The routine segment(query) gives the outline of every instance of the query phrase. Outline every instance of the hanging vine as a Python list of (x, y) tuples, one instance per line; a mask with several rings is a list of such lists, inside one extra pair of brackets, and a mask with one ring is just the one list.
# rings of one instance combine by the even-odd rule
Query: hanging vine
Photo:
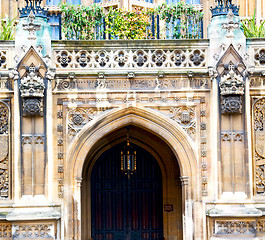
[(101, 7), (94, 4), (90, 6), (88, 6), (69, 4), (61, 4), (62, 16), (62, 29), (64, 33), (67, 40), (90, 40), (97, 39), (98, 35), (102, 34), (102, 31), (96, 31), (96, 28), (100, 28), (102, 25), (102, 20), (104, 16), (103, 11)]
[[(201, 37), (201, 24), (203, 17), (203, 13), (196, 9), (191, 5), (181, 1), (174, 5), (163, 4), (154, 9), (140, 9), (136, 8), (131, 11), (111, 7), (105, 15), (101, 6), (95, 5), (86, 7), (81, 5), (63, 4), (61, 5), (62, 13), (62, 28), (66, 39), (79, 40), (84, 40), (103, 39), (107, 33), (109, 39), (148, 39), (155, 38), (155, 33), (159, 28), (159, 22), (154, 20), (159, 16), (160, 21), (160, 25), (165, 25), (165, 29), (161, 29), (160, 34), (160, 38), (187, 39), (196, 39)], [(171, 34), (168, 34), (170, 29)]]
[[(156, 12), (159, 16), (160, 20), (164, 20), (166, 23), (166, 30), (173, 29), (172, 34), (172, 38), (177, 39), (196, 39), (200, 38), (201, 30), (201, 23), (203, 19), (203, 13), (195, 9), (193, 5), (189, 4), (180, 1), (175, 5), (171, 5), (163, 4), (157, 7)], [(166, 38), (171, 38), (167, 34)]]

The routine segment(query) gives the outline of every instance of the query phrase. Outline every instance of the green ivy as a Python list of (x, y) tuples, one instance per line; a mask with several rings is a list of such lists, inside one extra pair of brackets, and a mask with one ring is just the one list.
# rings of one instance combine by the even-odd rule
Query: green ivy
[(14, 40), (15, 28), (15, 22), (16, 18), (15, 18), (11, 20), (6, 16), (6, 18), (0, 20), (0, 40)]
[[(163, 4), (154, 9), (134, 9), (131, 11), (124, 10), (124, 9), (110, 8), (106, 14), (103, 13), (103, 9), (99, 5), (94, 5), (87, 7), (81, 5), (63, 4), (61, 5), (62, 13), (62, 28), (66, 38), (67, 39), (86, 40), (101, 39), (104, 34), (108, 34), (110, 39), (146, 39), (153, 38), (151, 28), (157, 30), (158, 26), (156, 22), (152, 27), (152, 15), (155, 19), (159, 15), (161, 26), (163, 21), (165, 22), (166, 30), (173, 26), (173, 38), (177, 39), (184, 38), (184, 39), (199, 38), (200, 30), (200, 24), (203, 18), (203, 13), (197, 10), (191, 5), (181, 1), (174, 5)], [(167, 38), (168, 36), (161, 34), (167, 32), (162, 29), (161, 33), (160, 34), (161, 38)], [(103, 30), (103, 21), (105, 21), (105, 30)]]
[(198, 10), (195, 9), (193, 5), (187, 4), (181, 1), (179, 1), (176, 5), (170, 4), (172, 5), (163, 4), (157, 7), (156, 12), (159, 16), (161, 20), (164, 20), (167, 24), (166, 23), (166, 28), (167, 30), (171, 27), (170, 24), (173, 25), (174, 30), (173, 33), (173, 38), (178, 39), (195, 39), (199, 38), (200, 30), (200, 24), (203, 19), (203, 13)]
[[(81, 5), (76, 5), (65, 3), (67, 4), (61, 4), (62, 14), (62, 29), (65, 34), (66, 39), (85, 40), (92, 40), (97, 38), (95, 28), (101, 26), (103, 17), (104, 17), (103, 12), (101, 7), (96, 5), (88, 6), (88, 7)], [(100, 32), (97, 34), (101, 34)]]

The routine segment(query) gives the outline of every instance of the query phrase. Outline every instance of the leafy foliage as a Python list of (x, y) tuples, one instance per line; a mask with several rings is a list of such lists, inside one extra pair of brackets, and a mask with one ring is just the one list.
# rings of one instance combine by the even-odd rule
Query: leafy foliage
[(248, 38), (252, 38), (265, 37), (265, 20), (262, 21), (260, 25), (258, 24), (256, 24), (256, 20), (255, 15), (256, 17), (256, 11), (254, 11), (254, 15), (249, 19), (247, 19), (241, 20), (241, 27), (244, 32), (244, 35)]
[(6, 18), (0, 20), (0, 40), (14, 40), (15, 26), (15, 18), (11, 20), (6, 16)]
[(62, 29), (65, 34), (66, 39), (87, 40), (92, 40), (97, 38), (96, 34), (100, 34), (93, 30), (97, 27), (101, 25), (103, 17), (103, 12), (102, 8), (96, 5), (88, 6), (68, 4), (65, 4), (61, 4), (62, 14), (63, 12), (62, 25)]
[(110, 39), (145, 39), (154, 38), (153, 33), (160, 28), (159, 27), (158, 22), (153, 21), (159, 16), (159, 19), (166, 23), (166, 30), (170, 28), (173, 29), (173, 33), (170, 37), (165, 35), (166, 31), (162, 30), (160, 33), (161, 38), (173, 38), (177, 39), (184, 38), (184, 39), (199, 38), (201, 30), (200, 27), (203, 17), (203, 13), (196, 9), (191, 5), (181, 1), (174, 5), (163, 4), (154, 9), (133, 9), (131, 12), (123, 9), (110, 8), (106, 14), (103, 13), (103, 9), (99, 5), (94, 5), (87, 7), (79, 5), (63, 4), (61, 5), (62, 11), (62, 28), (65, 34), (66, 39), (87, 40), (98, 39), (102, 39), (104, 34), (108, 34)]
[(135, 9), (131, 11), (127, 11), (123, 9), (118, 9), (110, 8), (106, 16), (105, 20), (108, 27), (105, 32), (109, 34), (111, 39), (143, 39), (150, 38), (151, 34), (150, 28), (151, 26), (151, 12), (146, 10)]
[(159, 14), (161, 20), (163, 20), (167, 23), (166, 28), (167, 30), (171, 27), (173, 26), (173, 32), (172, 37), (176, 39), (195, 39), (199, 38), (201, 30), (200, 29), (200, 24), (203, 18), (203, 13), (195, 9), (193, 5), (187, 4), (182, 1), (178, 1), (176, 5), (170, 4), (172, 5), (163, 4), (159, 6), (156, 10), (157, 14)]

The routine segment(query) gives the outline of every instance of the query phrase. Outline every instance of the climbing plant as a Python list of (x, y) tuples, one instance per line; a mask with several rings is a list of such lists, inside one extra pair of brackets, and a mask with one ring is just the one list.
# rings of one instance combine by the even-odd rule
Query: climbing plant
[(0, 22), (0, 40), (14, 40), (15, 28), (15, 22), (16, 18), (9, 20), (8, 16), (5, 16), (7, 17), (1, 19)]
[(94, 4), (94, 5), (89, 6), (77, 5), (65, 3), (60, 5), (62, 12), (62, 29), (65, 35), (65, 39), (84, 40), (92, 40), (97, 38), (96, 34), (103, 34), (99, 31), (95, 31), (95, 28), (99, 28), (102, 24), (103, 15), (103, 11), (101, 7)]
[[(160, 35), (161, 38), (173, 38), (178, 39), (182, 38), (187, 39), (196, 38), (200, 38), (201, 32), (201, 22), (203, 18), (203, 13), (196, 9), (191, 5), (181, 1), (174, 5), (163, 4), (154, 9), (142, 9), (136, 8), (132, 10), (119, 9), (115, 8), (110, 8), (107, 13), (103, 14), (103, 10), (99, 5), (94, 5), (86, 7), (81, 5), (61, 4), (62, 14), (62, 28), (66, 39), (86, 40), (101, 39), (107, 35), (109, 39), (146, 39), (155, 38), (155, 32), (159, 32), (160, 26), (158, 25), (165, 25), (165, 30), (162, 28)], [(168, 37), (167, 32), (168, 28), (172, 32), (172, 36)], [(159, 18), (161, 21), (155, 20)]]
[(164, 20), (166, 23), (166, 30), (173, 29), (172, 34), (173, 39), (193, 39), (200, 38), (201, 30), (201, 22), (203, 19), (203, 13), (195, 9), (193, 5), (184, 3), (183, 1), (178, 1), (176, 5), (170, 4), (172, 5), (163, 4), (157, 7), (156, 12), (159, 16), (160, 20)]

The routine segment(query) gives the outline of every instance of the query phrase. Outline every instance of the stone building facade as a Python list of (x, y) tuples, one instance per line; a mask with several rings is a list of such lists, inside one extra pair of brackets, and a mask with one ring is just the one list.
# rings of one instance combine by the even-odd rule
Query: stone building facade
[[(217, 7), (208, 29), (208, 38), (197, 40), (169, 40), (51, 41), (49, 25), (43, 11), (27, 12), (27, 16), (20, 18), (15, 41), (0, 41), (0, 239), (65, 239), (88, 240), (92, 239), (133, 240), (144, 239), (173, 240), (265, 239), (265, 142), (264, 138), (265, 110), (265, 39), (246, 39), (239, 27), (238, 9), (234, 4), (224, 9), (224, 14), (218, 14)], [(134, 148), (129, 159), (121, 157), (126, 141)]]

